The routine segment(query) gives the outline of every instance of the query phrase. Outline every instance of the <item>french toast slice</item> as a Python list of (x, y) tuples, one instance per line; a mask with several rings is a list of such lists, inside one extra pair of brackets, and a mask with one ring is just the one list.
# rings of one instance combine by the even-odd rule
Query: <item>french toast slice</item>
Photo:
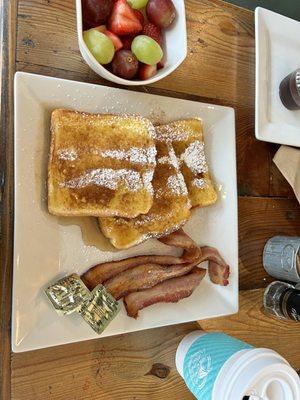
[(191, 206), (186, 186), (178, 165), (177, 159), (171, 144), (159, 141), (156, 142), (157, 156), (157, 162), (152, 183), (154, 191), (154, 198), (152, 207), (147, 214), (139, 216), (133, 219), (119, 218), (99, 218), (99, 224), (103, 233), (111, 242), (113, 246), (119, 249), (123, 249), (128, 248), (144, 241), (149, 238), (164, 236), (179, 229), (187, 221), (190, 216), (190, 210)]
[(217, 193), (211, 179), (204, 151), (204, 138), (201, 118), (192, 118), (172, 122), (164, 125), (157, 126), (156, 129), (157, 140), (162, 140), (168, 143), (171, 143), (177, 156), (181, 171), (184, 177), (188, 190), (190, 200), (193, 207), (202, 206), (207, 206), (213, 204), (217, 201)]
[(153, 204), (153, 189), (151, 184), (156, 163), (155, 158), (156, 150), (153, 138), (155, 132), (152, 123), (147, 119), (141, 117), (103, 114), (90, 114), (61, 109), (57, 109), (52, 112), (51, 121), (51, 143), (48, 167), (48, 209), (51, 214), (62, 216), (118, 216), (133, 218), (142, 213), (147, 213)]

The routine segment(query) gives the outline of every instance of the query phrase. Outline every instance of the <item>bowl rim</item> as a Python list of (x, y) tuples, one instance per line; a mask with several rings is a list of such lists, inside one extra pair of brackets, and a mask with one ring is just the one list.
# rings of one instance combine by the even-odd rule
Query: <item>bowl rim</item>
[[(76, 0), (76, 10), (77, 30), (78, 42), (80, 51), (83, 58), (88, 65), (86, 58), (87, 56), (93, 67), (89, 66), (96, 73), (103, 78), (108, 80), (112, 82), (124, 85), (137, 86), (149, 84), (156, 82), (164, 78), (172, 73), (185, 59), (187, 55), (187, 40), (186, 21), (186, 17), (184, 0), (180, 0), (183, 6), (182, 9), (183, 13), (180, 17), (184, 19), (184, 28), (183, 32), (184, 36), (184, 50), (183, 54), (176, 63), (168, 67), (165, 72), (164, 72), (159, 75), (157, 74), (153, 77), (146, 80), (128, 80), (117, 76), (109, 71), (98, 62), (89, 50), (84, 41), (83, 36), (82, 11), (82, 0)], [(99, 72), (96, 70), (101, 70), (103, 73), (103, 75)]]

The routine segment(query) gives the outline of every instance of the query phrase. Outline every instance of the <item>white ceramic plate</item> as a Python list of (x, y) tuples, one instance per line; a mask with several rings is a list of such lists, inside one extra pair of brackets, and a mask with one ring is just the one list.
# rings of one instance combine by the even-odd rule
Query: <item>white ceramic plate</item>
[(219, 198), (216, 204), (208, 208), (196, 210), (184, 229), (197, 243), (216, 246), (233, 269), (229, 287), (220, 287), (205, 279), (191, 297), (176, 304), (158, 304), (143, 310), (137, 320), (127, 317), (123, 305), (120, 313), (105, 331), (101, 337), (235, 313), (238, 309), (238, 256), (235, 136), (234, 110), (230, 108), (106, 87), (17, 72), (15, 79), (15, 223), (12, 346), (14, 353), (99, 337), (76, 315), (59, 317), (42, 291), (51, 281), (76, 271), (82, 273), (91, 266), (99, 262), (147, 253), (171, 254), (173, 250), (154, 239), (128, 250), (117, 252), (104, 252), (93, 246), (85, 246), (79, 226), (61, 226), (57, 218), (48, 214), (46, 200), (47, 157), (49, 149), (49, 128), (50, 114), (53, 109), (61, 107), (90, 112), (138, 113), (163, 122), (184, 117), (195, 116), (203, 118), (208, 159), (214, 177), (219, 189)]
[(300, 67), (300, 22), (288, 18), (271, 11), (258, 7), (255, 11), (256, 49), (256, 113), (255, 130), (256, 138), (260, 140), (282, 144), (300, 147), (300, 111), (291, 111), (285, 108), (282, 104), (279, 95), (279, 85), (283, 78), (296, 69)]

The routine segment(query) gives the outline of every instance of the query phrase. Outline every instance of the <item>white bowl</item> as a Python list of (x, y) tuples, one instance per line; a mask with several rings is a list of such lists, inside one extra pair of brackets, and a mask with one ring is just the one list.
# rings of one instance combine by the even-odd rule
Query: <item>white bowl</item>
[(120, 84), (133, 86), (150, 84), (160, 80), (168, 75), (176, 69), (184, 60), (187, 54), (187, 46), (186, 23), (184, 0), (172, 0), (176, 9), (176, 17), (170, 28), (164, 31), (165, 40), (164, 47), (164, 52), (166, 55), (167, 60), (165, 66), (157, 72), (155, 76), (146, 80), (129, 80), (121, 78), (111, 73), (96, 60), (87, 47), (83, 39), (82, 8), (81, 0), (76, 0), (77, 26), (79, 48), (84, 59), (93, 71), (102, 77), (110, 81)]

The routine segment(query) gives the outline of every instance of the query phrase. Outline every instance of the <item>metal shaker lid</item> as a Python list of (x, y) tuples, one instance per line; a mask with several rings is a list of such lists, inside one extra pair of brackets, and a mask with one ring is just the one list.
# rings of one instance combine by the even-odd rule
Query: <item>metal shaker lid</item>
[(263, 253), (263, 265), (267, 273), (275, 278), (293, 282), (300, 282), (300, 276), (297, 267), (297, 255), (299, 254), (300, 246), (300, 237), (275, 236), (269, 239), (265, 245)]

